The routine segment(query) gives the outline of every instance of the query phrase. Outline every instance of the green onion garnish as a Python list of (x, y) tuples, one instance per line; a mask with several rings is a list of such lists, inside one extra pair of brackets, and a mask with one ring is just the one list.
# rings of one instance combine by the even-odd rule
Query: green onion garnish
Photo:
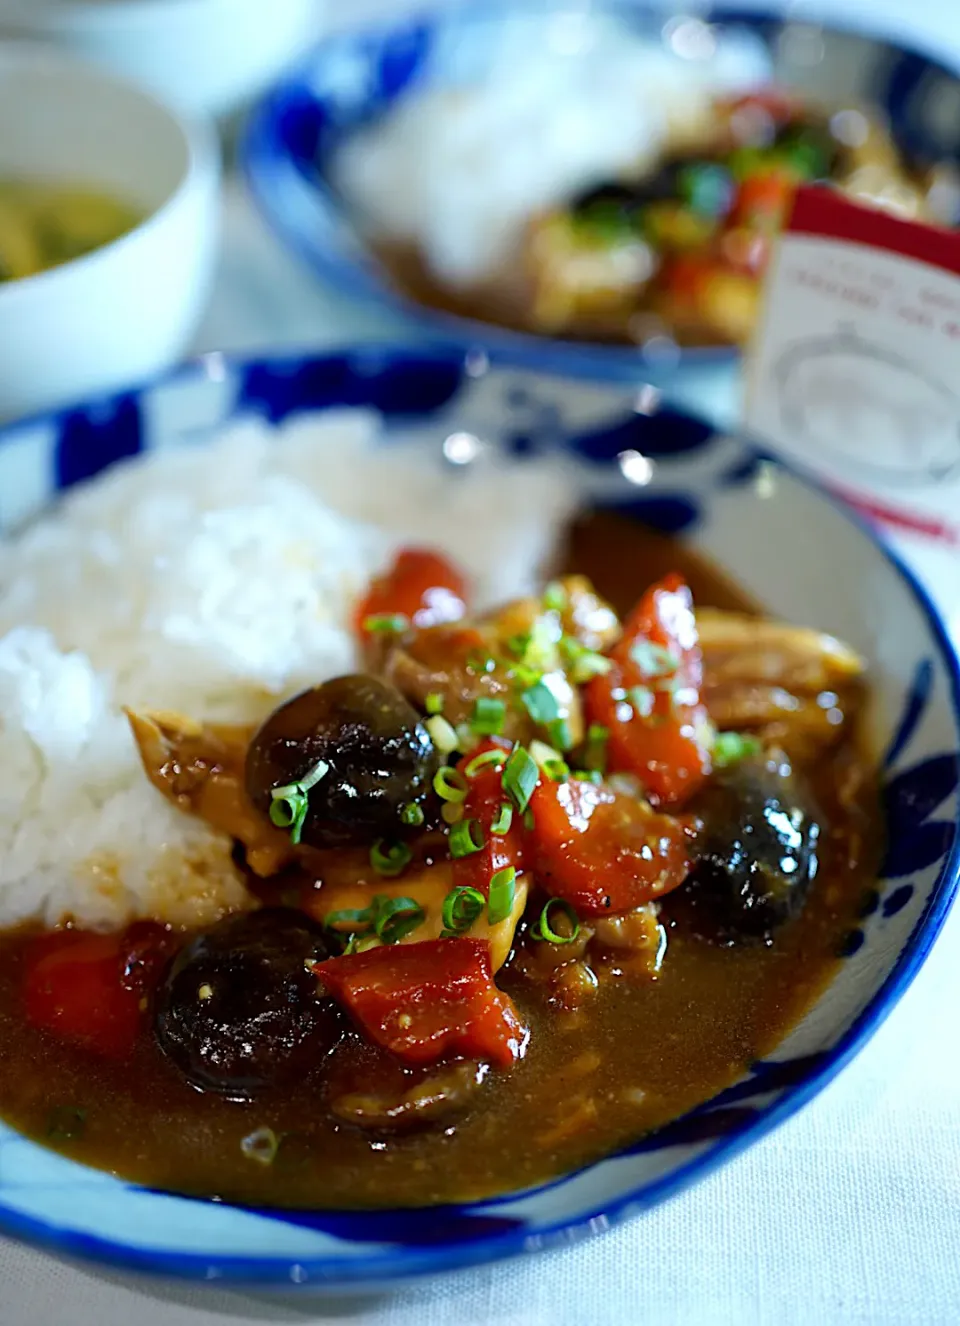
[(430, 717), (426, 721), (425, 726), (430, 735), (436, 749), (443, 754), (449, 754), (457, 750), (459, 744), (456, 731), (447, 720), (438, 714)]
[(542, 599), (544, 607), (548, 610), (562, 612), (567, 604), (567, 593), (561, 582), (553, 581), (546, 586)]
[(559, 754), (557, 750), (543, 742), (535, 740), (530, 743), (530, 753), (540, 770), (549, 778), (554, 781), (563, 781), (570, 773), (569, 767)]
[(395, 944), (423, 922), (425, 915), (424, 910), (416, 900), (407, 896), (391, 898), (379, 894), (373, 901), (379, 906), (374, 926), (375, 935), (385, 944)]
[(598, 786), (602, 784), (603, 780), (603, 774), (598, 770), (579, 770), (573, 772), (573, 777), (579, 780), (588, 782)]
[(653, 713), (655, 702), (654, 692), (647, 686), (639, 685), (630, 688), (627, 694), (630, 703), (636, 715), (641, 718), (649, 718)]
[(425, 817), (423, 809), (416, 802), (409, 802), (402, 806), (400, 814), (401, 822), (405, 825), (411, 827), (419, 827), (424, 823)]
[(548, 724), (548, 734), (553, 746), (564, 752), (569, 751), (573, 745), (572, 731), (568, 722), (565, 718), (560, 718)]
[(503, 789), (521, 814), (526, 811), (531, 796), (538, 782), (539, 774), (537, 763), (529, 752), (519, 744), (514, 747), (503, 769), (502, 780)]
[(292, 843), (299, 844), (308, 809), (308, 793), (326, 774), (331, 766), (325, 761), (320, 759), (305, 775), (295, 783), (272, 789), (269, 816), (272, 823), (279, 828), (289, 828)]
[(524, 632), (513, 635), (507, 639), (506, 644), (506, 649), (518, 659), (523, 658), (529, 645), (531, 637), (529, 632)]
[(354, 933), (363, 933), (372, 929), (376, 915), (375, 908), (373, 906), (363, 909), (344, 909), (328, 913), (324, 919), (324, 925), (328, 928), (339, 932)]
[(524, 828), (528, 831), (532, 831), (535, 827), (535, 819), (533, 811), (531, 807), (528, 807), (523, 813), (523, 822)]
[(464, 804), (456, 802), (444, 802), (441, 808), (441, 817), (446, 824), (452, 825), (460, 821), (464, 815)]
[(468, 669), (474, 672), (485, 674), (493, 672), (496, 667), (496, 660), (488, 653), (482, 653), (477, 651), (468, 655), (467, 662)]
[(364, 618), (363, 628), (366, 632), (379, 633), (399, 633), (405, 631), (409, 626), (409, 620), (404, 614), (376, 614)]
[[(549, 899), (543, 908), (539, 918), (532, 928), (531, 933), (535, 939), (541, 939), (554, 944), (565, 944), (573, 942), (579, 935), (581, 927), (576, 911), (570, 903), (563, 899), (554, 897)], [(570, 926), (570, 934), (559, 933), (550, 923), (550, 909), (556, 909), (566, 916)]]
[(444, 702), (444, 698), (441, 692), (432, 692), (427, 694), (425, 701), (425, 708), (428, 715), (438, 715), (442, 713)]
[(370, 848), (370, 861), (373, 868), (380, 875), (390, 877), (400, 875), (412, 858), (412, 852), (406, 844), (401, 842), (389, 843), (381, 838)]
[(488, 921), (491, 926), (498, 924), (510, 915), (514, 905), (516, 889), (516, 869), (510, 866), (496, 872), (492, 877), (490, 883), (488, 906)]
[(267, 1166), (272, 1164), (279, 1149), (279, 1140), (275, 1132), (270, 1127), (259, 1127), (241, 1140), (241, 1151), (246, 1158), (257, 1163)]
[(640, 639), (633, 644), (630, 650), (631, 657), (646, 677), (667, 676), (675, 672), (679, 666), (680, 659), (674, 652), (651, 641)]
[(465, 800), (468, 788), (466, 779), (458, 770), (444, 766), (440, 768), (433, 777), (433, 789), (442, 800), (453, 803), (460, 803)]
[(492, 766), (499, 767), (507, 761), (507, 751), (498, 750), (488, 750), (473, 758), (465, 767), (465, 773), (468, 778), (473, 778), (484, 768)]
[(598, 653), (586, 650), (572, 665), (569, 675), (574, 684), (584, 685), (594, 677), (607, 674), (613, 666), (612, 660)]
[(473, 713), (470, 722), (471, 730), (478, 735), (499, 735), (503, 730), (506, 711), (505, 703), (501, 700), (480, 696), (475, 702)]
[(452, 935), (461, 934), (469, 930), (473, 923), (482, 913), (486, 904), (486, 900), (480, 891), (471, 887), (457, 886), (446, 895), (442, 909), (442, 919), (444, 930)]
[(485, 845), (482, 830), (476, 819), (468, 818), (459, 821), (452, 826), (449, 837), (449, 841), (451, 856), (456, 859), (470, 855), (482, 849)]
[(491, 826), (491, 833), (496, 836), (506, 836), (509, 832), (512, 824), (513, 814), (513, 808), (508, 802), (502, 802), (496, 816)]
[(758, 738), (752, 735), (730, 731), (717, 733), (712, 747), (712, 758), (714, 766), (719, 769), (723, 769), (739, 762), (746, 758), (759, 754), (762, 749), (762, 743)]
[(585, 746), (583, 763), (588, 770), (604, 772), (607, 762), (607, 746), (609, 738), (609, 729), (602, 724), (591, 724), (588, 729)]
[(521, 694), (521, 699), (529, 714), (535, 723), (546, 725), (558, 719), (561, 713), (559, 702), (550, 688), (544, 681), (540, 680)]

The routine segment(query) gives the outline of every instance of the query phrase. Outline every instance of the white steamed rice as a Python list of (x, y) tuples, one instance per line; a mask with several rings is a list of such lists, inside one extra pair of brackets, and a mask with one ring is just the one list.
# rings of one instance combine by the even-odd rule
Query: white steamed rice
[(244, 903), (245, 891), (230, 858), (230, 841), (170, 806), (144, 776), (121, 707), (176, 710), (201, 719), (256, 721), (285, 696), (356, 666), (350, 619), (357, 596), (402, 544), (415, 543), (445, 549), (469, 573), (479, 605), (532, 589), (573, 504), (572, 485), (562, 468), (541, 463), (511, 467), (488, 452), (461, 474), (413, 444), (378, 447), (376, 419), (362, 411), (346, 411), (273, 429), (245, 424), (204, 447), (162, 452), (124, 464), (71, 494), (60, 507), (0, 548), (0, 927), (29, 919), (104, 927), (147, 916), (175, 924), (203, 924)]

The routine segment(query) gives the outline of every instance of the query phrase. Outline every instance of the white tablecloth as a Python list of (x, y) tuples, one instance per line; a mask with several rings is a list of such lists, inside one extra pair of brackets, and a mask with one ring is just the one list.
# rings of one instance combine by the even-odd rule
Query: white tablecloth
[[(345, 1323), (355, 1326), (826, 1326), (960, 1326), (960, 1065), (956, 1033), (960, 996), (960, 912), (952, 918), (919, 978), (863, 1053), (808, 1108), (724, 1170), (672, 1202), (617, 1231), (565, 1251), (462, 1274), (386, 1297), (345, 1300), (279, 1298), (155, 1283), (74, 1267), (0, 1239), (0, 1326), (216, 1326), (216, 1322)], [(322, 345), (391, 333), (385, 322), (322, 295), (271, 242), (234, 188), (228, 198), (221, 277), (197, 345), (200, 349)], [(833, 12), (895, 26), (960, 59), (960, 0), (838, 0)], [(960, 564), (914, 545), (905, 550), (960, 625)], [(687, 398), (720, 416), (734, 408), (730, 392), (694, 385)], [(392, 0), (353, 0), (348, 12), (355, 17), (386, 8)]]

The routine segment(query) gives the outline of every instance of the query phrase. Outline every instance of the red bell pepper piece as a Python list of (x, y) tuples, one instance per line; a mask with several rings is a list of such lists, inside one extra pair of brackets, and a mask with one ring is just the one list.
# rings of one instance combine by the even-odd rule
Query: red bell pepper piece
[(416, 628), (420, 629), (460, 619), (466, 614), (466, 583), (463, 576), (440, 554), (429, 549), (409, 548), (400, 552), (390, 570), (373, 581), (357, 610), (355, 622), (356, 630), (363, 637), (366, 633), (364, 625), (368, 617), (383, 615), (403, 615)]
[(730, 219), (731, 227), (743, 226), (767, 235), (779, 229), (796, 191), (796, 181), (786, 169), (780, 167), (751, 174), (740, 185)]
[(649, 589), (625, 624), (623, 636), (611, 652), (614, 665), (610, 672), (591, 681), (587, 689), (587, 706), (590, 719), (609, 730), (608, 756), (612, 770), (631, 772), (639, 778), (650, 801), (656, 805), (677, 805), (695, 792), (711, 769), (709, 720), (699, 694), (702, 681), (702, 662), (689, 588), (678, 574), (672, 574)]
[(324, 961), (313, 967), (323, 986), (348, 1010), (366, 1037), (410, 1064), (426, 1064), (449, 1054), (462, 1054), (508, 1068), (525, 1050), (528, 1035), (511, 1000), (494, 985), (488, 945), (485, 941), (457, 938), (377, 948)]
[(113, 934), (99, 934), (75, 930), (57, 931), (38, 936), (27, 954), (22, 987), (26, 1019), (33, 1025), (107, 1058), (126, 1058), (135, 1046), (146, 1004), (173, 944), (172, 937), (160, 926), (140, 922), (127, 931)]
[(615, 793), (605, 786), (574, 778), (562, 783), (541, 781), (531, 797), (534, 820), (535, 873), (540, 886), (551, 895), (568, 901), (582, 916), (594, 916), (628, 911), (658, 898), (683, 883), (693, 866), (693, 826), (687, 821), (657, 812), (636, 798)]
[[(453, 884), (458, 887), (473, 887), (488, 897), (492, 877), (502, 869), (513, 867), (518, 873), (523, 869), (525, 836), (521, 816), (513, 808), (509, 832), (504, 835), (495, 835), (492, 830), (503, 805), (510, 802), (502, 787), (502, 766), (486, 765), (468, 779), (468, 790), (464, 804), (464, 816), (477, 820), (484, 839), (484, 846), (478, 851), (453, 861)], [(500, 751), (506, 760), (512, 745), (502, 739), (490, 738), (458, 762), (457, 769), (464, 775), (474, 759), (489, 751)]]

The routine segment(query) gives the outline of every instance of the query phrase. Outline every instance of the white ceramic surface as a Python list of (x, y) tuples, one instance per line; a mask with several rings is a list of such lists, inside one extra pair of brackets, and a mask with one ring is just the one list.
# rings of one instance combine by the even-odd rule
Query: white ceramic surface
[(318, 35), (327, 0), (0, 0), (0, 32), (49, 40), (130, 78), (189, 111), (223, 114), (259, 93)]
[(0, 417), (11, 417), (150, 376), (180, 358), (205, 308), (212, 277), (218, 230), (219, 161), (213, 133), (205, 124), (182, 119), (137, 88), (77, 61), (28, 44), (0, 44), (0, 175), (70, 181), (103, 188), (143, 210), (147, 218), (132, 233), (81, 258), (46, 272), (0, 285)]

